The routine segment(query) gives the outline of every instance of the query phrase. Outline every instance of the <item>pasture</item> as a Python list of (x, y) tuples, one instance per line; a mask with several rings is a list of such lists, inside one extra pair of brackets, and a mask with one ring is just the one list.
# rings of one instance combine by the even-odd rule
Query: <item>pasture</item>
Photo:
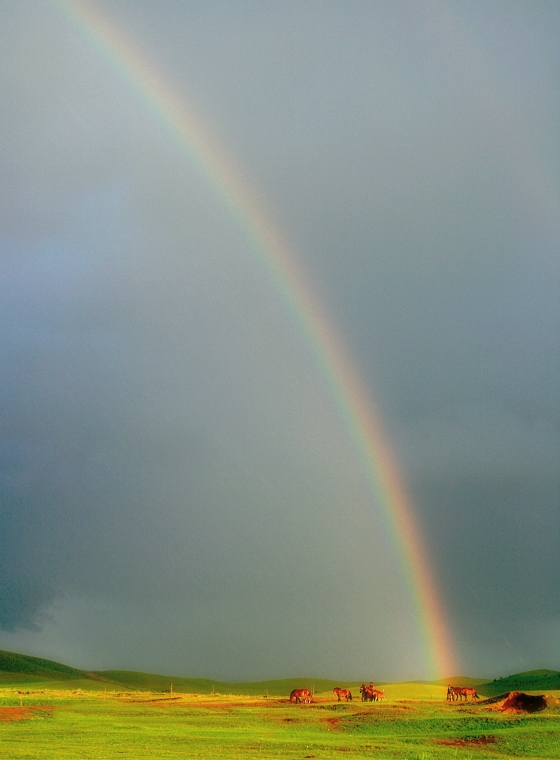
[(64, 688), (53, 688), (53, 681), (6, 685), (0, 691), (0, 757), (12, 760), (50, 758), (94, 760), (120, 758), (161, 760), (169, 758), (255, 758), (294, 759), (371, 758), (409, 760), (466, 760), (490, 755), (495, 758), (560, 758), (560, 709), (555, 706), (536, 714), (504, 714), (474, 703), (447, 703), (445, 686), (420, 684), (384, 684), (387, 702), (361, 703), (357, 686), (352, 688), (354, 701), (338, 703), (330, 691), (315, 694), (313, 704), (290, 704), (287, 696), (236, 696), (224, 694), (177, 694), (133, 691), (123, 692), (81, 689), (78, 681), (64, 683)]

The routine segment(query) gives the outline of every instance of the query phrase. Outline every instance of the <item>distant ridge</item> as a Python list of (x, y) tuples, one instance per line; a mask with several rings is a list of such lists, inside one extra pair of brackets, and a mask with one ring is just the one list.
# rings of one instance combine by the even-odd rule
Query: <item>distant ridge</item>
[(95, 675), (107, 681), (117, 685), (122, 689), (133, 691), (169, 692), (172, 684), (174, 692), (183, 693), (211, 693), (213, 688), (217, 693), (230, 693), (232, 685), (227, 683), (208, 679), (194, 679), (132, 671), (110, 670), (106, 671), (96, 671)]
[(287, 696), (295, 688), (307, 688), (318, 693), (332, 690), (336, 685), (343, 688), (356, 687), (356, 682), (337, 681), (328, 679), (298, 678), (279, 679), (253, 682), (232, 683), (209, 679), (193, 679), (128, 671), (111, 671), (96, 671), (96, 675), (102, 677), (108, 681), (119, 684), (132, 690), (169, 691), (172, 683), (174, 692), (183, 693), (203, 693), (210, 694), (213, 689), (215, 693), (255, 696), (262, 696), (266, 693), (277, 696)]
[(474, 678), (463, 676), (457, 676), (445, 679), (441, 679), (431, 682), (427, 682), (437, 685), (446, 686), (451, 685), (451, 686), (477, 687), (488, 682), (488, 678)]
[[(214, 693), (257, 696), (286, 696), (295, 688), (307, 688), (318, 693), (331, 692), (334, 686), (357, 689), (361, 681), (348, 681), (303, 677), (236, 683), (231, 683), (205, 678), (188, 678), (123, 670), (85, 671), (46, 659), (0, 650), (0, 684), (44, 682), (53, 681), (57, 684), (56, 688), (75, 688), (98, 689), (102, 687), (122, 691), (136, 691), (169, 692), (173, 684), (173, 692), (207, 694)], [(450, 684), (454, 686), (474, 686), (482, 697), (491, 697), (511, 691), (545, 691), (560, 690), (560, 671), (542, 669), (529, 671), (490, 681), (466, 677), (454, 677), (431, 682), (414, 682), (444, 686)], [(377, 683), (382, 687), (389, 684)]]
[(0, 683), (34, 683), (48, 681), (58, 682), (57, 688), (72, 687), (95, 689), (102, 685), (115, 690), (169, 692), (172, 684), (174, 692), (208, 694), (213, 693), (262, 696), (267, 693), (278, 696), (288, 695), (293, 688), (308, 688), (319, 692), (330, 691), (336, 685), (346, 688), (357, 683), (324, 679), (302, 678), (291, 678), (242, 683), (229, 683), (213, 679), (193, 678), (120, 670), (94, 671), (85, 671), (53, 661), (41, 658), (0, 650)]

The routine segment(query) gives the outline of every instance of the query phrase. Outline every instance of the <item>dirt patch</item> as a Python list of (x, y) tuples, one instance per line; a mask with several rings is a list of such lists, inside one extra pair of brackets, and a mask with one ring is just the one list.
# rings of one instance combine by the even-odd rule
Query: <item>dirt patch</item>
[(447, 746), (466, 747), (483, 746), (496, 743), (496, 737), (491, 735), (487, 736), (467, 737), (452, 739), (446, 739), (438, 740), (436, 743)]
[(338, 725), (341, 719), (342, 718), (336, 717), (330, 717), (328, 718), (320, 718), (320, 722), (328, 724), (330, 730), (336, 731), (340, 730)]
[[(129, 704), (135, 703), (149, 705), (160, 708), (171, 707), (191, 707), (224, 711), (230, 710), (234, 708), (273, 707), (280, 707), (290, 704), (289, 699), (257, 697), (221, 696), (213, 697), (209, 695), (189, 694), (175, 694), (171, 696), (155, 696), (147, 694), (141, 697), (133, 694), (115, 694), (119, 702)], [(309, 708), (309, 704), (301, 707)]]
[(25, 720), (35, 718), (35, 713), (42, 712), (51, 712), (54, 708), (54, 706), (6, 706), (4, 707), (0, 707), (0, 721), (4, 722)]
[[(238, 700), (234, 699), (221, 701), (209, 699), (201, 700), (195, 703), (184, 700), (174, 704), (181, 707), (199, 707), (212, 710), (230, 712), (234, 709), (243, 708), (270, 707), (277, 707), (284, 706), (280, 700), (274, 700), (269, 698), (268, 700), (262, 699), (248, 699)], [(290, 703), (286, 699), (285, 704)]]
[[(272, 699), (264, 700), (266, 699), (258, 699), (254, 700), (249, 700), (225, 702), (220, 703), (209, 701), (211, 702), (201, 703), (205, 707), (211, 707), (218, 710), (231, 710), (233, 708), (244, 708), (267, 707), (280, 706), (280, 700), (277, 701)], [(290, 702), (287, 699), (286, 703)]]

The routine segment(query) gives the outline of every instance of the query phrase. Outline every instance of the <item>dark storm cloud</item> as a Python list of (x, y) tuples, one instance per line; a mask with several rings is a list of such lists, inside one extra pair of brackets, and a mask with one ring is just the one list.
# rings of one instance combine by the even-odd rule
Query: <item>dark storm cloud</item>
[[(308, 672), (345, 677), (401, 678), (427, 675), (392, 538), (367, 487), (343, 422), (302, 337), (242, 232), (157, 117), (105, 56), (53, 4), (0, 3), (1, 143), (0, 457), (2, 645), (87, 667), (128, 667), (236, 679)], [(559, 14), (549, 4), (521, 5), (370, 3), (131, 3), (96, 3), (180, 97), (187, 97), (255, 184), (292, 240), (379, 406), (417, 509), (464, 665), (473, 675), (556, 664), (559, 449), (557, 263), (558, 202), (557, 97)]]

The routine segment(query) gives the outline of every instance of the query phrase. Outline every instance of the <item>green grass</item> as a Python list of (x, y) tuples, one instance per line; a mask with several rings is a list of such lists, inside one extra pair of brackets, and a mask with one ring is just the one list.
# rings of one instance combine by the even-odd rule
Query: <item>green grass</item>
[[(0, 651), (0, 760), (103, 759), (165, 760), (169, 758), (291, 759), (302, 758), (378, 758), (382, 760), (474, 760), (483, 756), (542, 760), (560, 757), (560, 707), (552, 707), (533, 715), (507, 715), (473, 703), (446, 703), (446, 684), (475, 686), (481, 695), (490, 696), (514, 690), (551, 693), (560, 688), (560, 673), (553, 671), (533, 671), (486, 683), (481, 679), (457, 678), (431, 683), (376, 684), (386, 692), (387, 702), (364, 704), (359, 699), (359, 683), (309, 678), (274, 680), (240, 684), (116, 670), (92, 673), (42, 659)], [(313, 705), (291, 705), (286, 698), (294, 687), (314, 689), (315, 699)], [(332, 699), (332, 688), (336, 685), (352, 689), (354, 702), (339, 704)]]
[(419, 698), (418, 687), (435, 688), (425, 684), (392, 684), (394, 696), (384, 703), (335, 703), (328, 692), (311, 705), (291, 705), (284, 699), (217, 696), (171, 696), (158, 693), (136, 692), (119, 696), (111, 690), (90, 692), (53, 689), (48, 690), (26, 688), (27, 694), (19, 694), (14, 686), (0, 690), (0, 716), (8, 706), (12, 709), (42, 707), (47, 709), (27, 713), (24, 720), (0, 723), (0, 757), (12, 760), (131, 758), (135, 760), (185, 758), (277, 759), (316, 758), (371, 758), (403, 760), (473, 760), (487, 754), (497, 758), (532, 758), (541, 760), (560, 757), (560, 711), (553, 708), (534, 715), (505, 715), (474, 704), (447, 704), (443, 698), (432, 702)]

